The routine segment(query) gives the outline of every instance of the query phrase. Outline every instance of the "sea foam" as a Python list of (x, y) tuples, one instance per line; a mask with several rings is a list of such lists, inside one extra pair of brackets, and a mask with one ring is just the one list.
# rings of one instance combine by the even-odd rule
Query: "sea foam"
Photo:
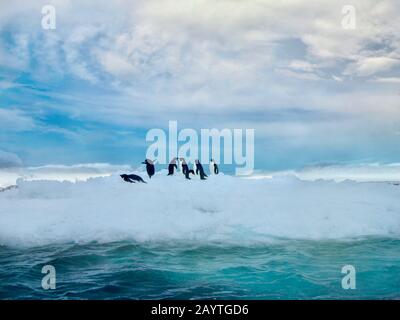
[(400, 237), (400, 187), (387, 183), (359, 183), (352, 181), (337, 182), (324, 180), (304, 181), (292, 176), (283, 176), (270, 179), (251, 180), (225, 175), (211, 176), (205, 182), (195, 178), (188, 182), (182, 175), (170, 176), (164, 170), (159, 172), (146, 184), (132, 184), (124, 182), (118, 175), (94, 178), (84, 181), (70, 182), (17, 180), (17, 187), (0, 193), (0, 245), (37, 245), (67, 242), (114, 241), (130, 239), (136, 241), (175, 241), (228, 242), (239, 244), (262, 242), (277, 238), (302, 239), (341, 239), (371, 236)]

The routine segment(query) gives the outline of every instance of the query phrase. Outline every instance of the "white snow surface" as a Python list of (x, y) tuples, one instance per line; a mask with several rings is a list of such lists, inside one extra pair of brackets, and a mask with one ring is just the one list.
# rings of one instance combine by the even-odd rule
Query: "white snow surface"
[(341, 182), (323, 180), (305, 181), (289, 175), (254, 180), (224, 175), (214, 175), (202, 182), (197, 176), (188, 182), (180, 173), (169, 177), (164, 169), (150, 179), (142, 172), (128, 172), (139, 174), (146, 179), (147, 184), (139, 183), (132, 184), (124, 182), (117, 173), (106, 177), (90, 178), (84, 181), (17, 180), (17, 187), (0, 193), (0, 245), (18, 245), (31, 246), (67, 242), (84, 243), (93, 241), (104, 242), (124, 240), (132, 240), (140, 242), (155, 241), (213, 241), (236, 244), (261, 243), (279, 238), (290, 239), (350, 239), (372, 236), (400, 238), (400, 186), (382, 182), (361, 183), (348, 180)]

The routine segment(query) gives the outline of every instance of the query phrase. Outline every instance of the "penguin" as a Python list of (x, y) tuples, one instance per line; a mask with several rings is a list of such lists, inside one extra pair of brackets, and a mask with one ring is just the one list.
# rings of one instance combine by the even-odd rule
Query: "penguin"
[(206, 180), (206, 177), (208, 177), (204, 172), (203, 166), (202, 165), (197, 158), (195, 161), (196, 171), (196, 175), (200, 174), (200, 179), (202, 180)]
[(146, 164), (146, 170), (149, 177), (151, 180), (151, 178), (155, 173), (155, 166), (153, 161), (149, 159), (145, 159), (145, 161), (141, 163), (144, 164)]
[(126, 182), (132, 183), (139, 182), (146, 183), (140, 176), (133, 174), (123, 174), (119, 176)]
[(216, 163), (212, 158), (210, 161), (210, 173), (217, 175), (219, 173), (219, 169), (217, 164)]
[(179, 158), (177, 159), (178, 163), (178, 167), (177, 170), (181, 171), (183, 174), (182, 159), (184, 158)]
[(174, 169), (178, 169), (178, 167), (176, 163), (177, 158), (175, 157), (174, 157), (169, 164), (168, 169), (168, 175), (173, 175), (174, 173)]
[(182, 172), (185, 176), (185, 178), (190, 180), (189, 174), (192, 173), (194, 176), (194, 170), (189, 170), (189, 168), (184, 158), (180, 158), (180, 161), (182, 165)]

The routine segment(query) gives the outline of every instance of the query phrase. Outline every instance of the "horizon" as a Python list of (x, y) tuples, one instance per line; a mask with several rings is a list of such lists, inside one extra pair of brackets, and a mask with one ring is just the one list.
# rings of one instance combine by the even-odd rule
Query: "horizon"
[[(333, 181), (338, 183), (346, 181), (365, 182), (379, 182), (400, 183), (400, 163), (383, 164), (373, 163), (363, 164), (348, 164), (344, 165), (336, 164), (329, 164), (309, 166), (300, 169), (280, 170), (255, 170), (249, 175), (236, 176), (232, 166), (227, 170), (227, 165), (219, 167), (224, 175), (235, 176), (248, 179), (279, 179), (284, 176), (289, 177), (293, 177), (305, 181), (316, 181), (320, 180)], [(19, 184), (18, 179), (30, 181), (34, 180), (51, 181), (67, 181), (71, 182), (86, 181), (92, 178), (103, 178), (124, 173), (131, 172), (145, 175), (146, 171), (145, 166), (141, 164), (133, 165), (129, 164), (85, 163), (87, 164), (63, 165), (48, 164), (43, 166), (31, 167), (20, 166), (4, 168), (0, 168), (0, 191), (5, 188), (11, 187)], [(156, 165), (156, 175), (166, 173), (167, 165)], [(208, 165), (205, 171), (208, 172)]]

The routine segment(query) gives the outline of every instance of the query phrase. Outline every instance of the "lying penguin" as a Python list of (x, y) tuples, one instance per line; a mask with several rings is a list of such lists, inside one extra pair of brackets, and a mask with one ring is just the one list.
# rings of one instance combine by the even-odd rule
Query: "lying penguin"
[(126, 182), (133, 183), (139, 182), (146, 183), (140, 176), (133, 174), (123, 174), (119, 176)]
[(145, 159), (145, 161), (141, 163), (144, 164), (146, 164), (146, 170), (149, 177), (151, 180), (151, 178), (155, 173), (155, 166), (153, 161), (149, 159)]

